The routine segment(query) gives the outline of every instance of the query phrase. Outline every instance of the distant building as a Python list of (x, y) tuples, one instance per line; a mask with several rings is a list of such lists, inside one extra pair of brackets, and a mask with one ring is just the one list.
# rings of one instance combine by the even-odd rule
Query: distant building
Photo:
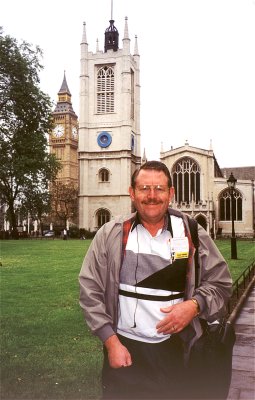
[(212, 149), (208, 150), (192, 147), (187, 142), (184, 146), (166, 151), (161, 151), (160, 156), (160, 160), (166, 164), (170, 171), (175, 189), (175, 197), (171, 206), (184, 212), (195, 218), (213, 237), (218, 236), (230, 236), (232, 231), (232, 225), (231, 200), (227, 180), (232, 172), (237, 180), (234, 198), (234, 208), (235, 230), (236, 236), (249, 237), (254, 237), (254, 189), (255, 167), (230, 168), (220, 169)]
[[(78, 189), (78, 175), (79, 177), (78, 166), (78, 117), (74, 111), (72, 105), (71, 97), (72, 97), (71, 93), (68, 87), (65, 72), (64, 75), (61, 87), (58, 93), (58, 100), (55, 108), (52, 114), (55, 126), (49, 137), (49, 145), (50, 153), (55, 154), (57, 159), (61, 162), (62, 168), (58, 173), (56, 181), (72, 188), (73, 187)], [(72, 216), (68, 216), (65, 223), (63, 218), (58, 223), (68, 229), (70, 224), (78, 225), (78, 200), (77, 203), (77, 210)], [(65, 214), (66, 206), (61, 214)], [(50, 225), (53, 229), (53, 224)]]
[(55, 126), (53, 131), (49, 137), (49, 142), (50, 152), (56, 155), (56, 158), (62, 163), (62, 168), (58, 175), (57, 180), (63, 183), (73, 183), (78, 185), (78, 117), (73, 109), (71, 99), (71, 94), (67, 84), (65, 73), (64, 74), (63, 82), (58, 93), (58, 100), (55, 108), (52, 114)]
[(89, 52), (86, 34), (86, 27), (84, 23), (81, 48), (80, 101), (79, 132), (79, 148), (78, 152), (80, 181), (79, 206), (79, 227), (94, 231), (119, 214), (129, 214), (132, 207), (128, 191), (132, 173), (141, 165), (140, 144), (140, 59), (136, 37), (132, 55), (130, 51), (130, 40), (128, 32), (128, 25), (126, 17), (122, 42), (122, 48), (119, 47), (119, 33), (111, 18), (110, 25), (105, 31), (104, 51), (100, 50), (98, 45), (95, 53)]

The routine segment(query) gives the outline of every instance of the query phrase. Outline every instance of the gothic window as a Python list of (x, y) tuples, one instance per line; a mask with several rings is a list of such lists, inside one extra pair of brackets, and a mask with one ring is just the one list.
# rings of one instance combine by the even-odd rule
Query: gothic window
[[(220, 215), (220, 220), (223, 221), (231, 221), (232, 219), (231, 204), (231, 196), (229, 190), (230, 189), (225, 189), (221, 194), (219, 199)], [(236, 189), (235, 190), (233, 196), (233, 214), (234, 220), (239, 221), (243, 220), (242, 219), (242, 196), (240, 192)]]
[(109, 172), (106, 168), (102, 168), (99, 172), (99, 181), (102, 182), (108, 182), (109, 180)]
[(173, 180), (173, 184), (175, 189), (175, 201), (179, 204), (183, 202), (190, 203), (193, 199), (197, 204), (200, 200), (200, 168), (196, 161), (190, 158), (186, 157), (177, 161), (174, 165), (172, 171)]
[(99, 228), (105, 224), (105, 223), (110, 221), (110, 214), (108, 210), (104, 209), (99, 209), (97, 213), (97, 227)]
[(105, 66), (98, 69), (97, 76), (97, 113), (101, 114), (110, 113), (114, 113), (114, 70), (112, 66)]

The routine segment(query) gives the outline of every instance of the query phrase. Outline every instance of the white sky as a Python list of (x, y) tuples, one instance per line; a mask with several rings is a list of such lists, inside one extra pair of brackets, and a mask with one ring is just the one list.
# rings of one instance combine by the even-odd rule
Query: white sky
[[(182, 146), (187, 139), (191, 146), (210, 149), (210, 141), (220, 167), (245, 166), (255, 165), (254, 149), (255, 143), (255, 0), (113, 0), (113, 19), (118, 30), (121, 48), (124, 31), (125, 16), (127, 15), (132, 54), (134, 47), (134, 36), (138, 35), (138, 47), (140, 56), (141, 108), (141, 132), (142, 138), (141, 155), (145, 146), (147, 159), (158, 159), (162, 143), (165, 150)], [(41, 87), (55, 102), (62, 83), (64, 69), (71, 94), (74, 110), (79, 116), (80, 45), (84, 20), (86, 24), (89, 51), (95, 52), (97, 37), (99, 41), (99, 48), (103, 51), (105, 30), (109, 25), (111, 14), (111, 0), (7, 0), (2, 2), (0, 25), (4, 28), (4, 33), (16, 38), (40, 46), (44, 53), (43, 61), (44, 69), (41, 75)]]

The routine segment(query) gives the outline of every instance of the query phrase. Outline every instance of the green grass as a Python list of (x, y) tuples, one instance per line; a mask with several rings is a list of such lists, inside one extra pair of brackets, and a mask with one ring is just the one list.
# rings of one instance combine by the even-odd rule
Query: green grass
[(233, 283), (237, 279), (247, 266), (251, 264), (255, 259), (255, 242), (251, 240), (243, 240), (237, 239), (237, 260), (231, 260), (231, 251), (230, 240), (216, 240), (215, 242), (217, 246), (227, 262), (231, 272)]
[[(90, 240), (59, 240), (45, 239), (37, 240), (0, 241), (1, 251), (1, 362), (2, 399), (51, 400), (59, 399), (63, 400), (98, 399), (100, 395), (100, 380), (102, 357), (102, 346), (98, 339), (92, 336), (84, 322), (82, 313), (78, 301), (79, 294), (78, 281), (78, 276), (84, 256), (90, 243)], [(254, 244), (250, 241), (238, 241), (238, 260), (230, 260), (230, 241), (221, 241), (215, 242), (229, 264), (234, 279), (255, 259)]]
[(73, 399), (83, 399), (98, 398), (100, 393), (99, 385), (101, 362), (101, 345), (97, 339), (90, 334), (84, 322), (82, 313), (78, 303), (79, 290), (78, 285), (78, 276), (84, 255), (91, 241), (67, 240), (50, 240), (18, 241), (6, 241), (0, 242), (2, 255), (1, 282), (1, 316), (2, 322), (1, 349), (2, 399)]

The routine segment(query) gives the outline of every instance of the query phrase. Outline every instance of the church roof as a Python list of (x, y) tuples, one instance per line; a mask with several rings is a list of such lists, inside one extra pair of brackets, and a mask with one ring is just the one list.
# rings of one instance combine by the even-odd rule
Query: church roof
[(224, 177), (229, 177), (231, 173), (232, 172), (235, 178), (241, 180), (255, 180), (255, 166), (249, 166), (245, 167), (241, 167), (223, 168), (221, 169)]

